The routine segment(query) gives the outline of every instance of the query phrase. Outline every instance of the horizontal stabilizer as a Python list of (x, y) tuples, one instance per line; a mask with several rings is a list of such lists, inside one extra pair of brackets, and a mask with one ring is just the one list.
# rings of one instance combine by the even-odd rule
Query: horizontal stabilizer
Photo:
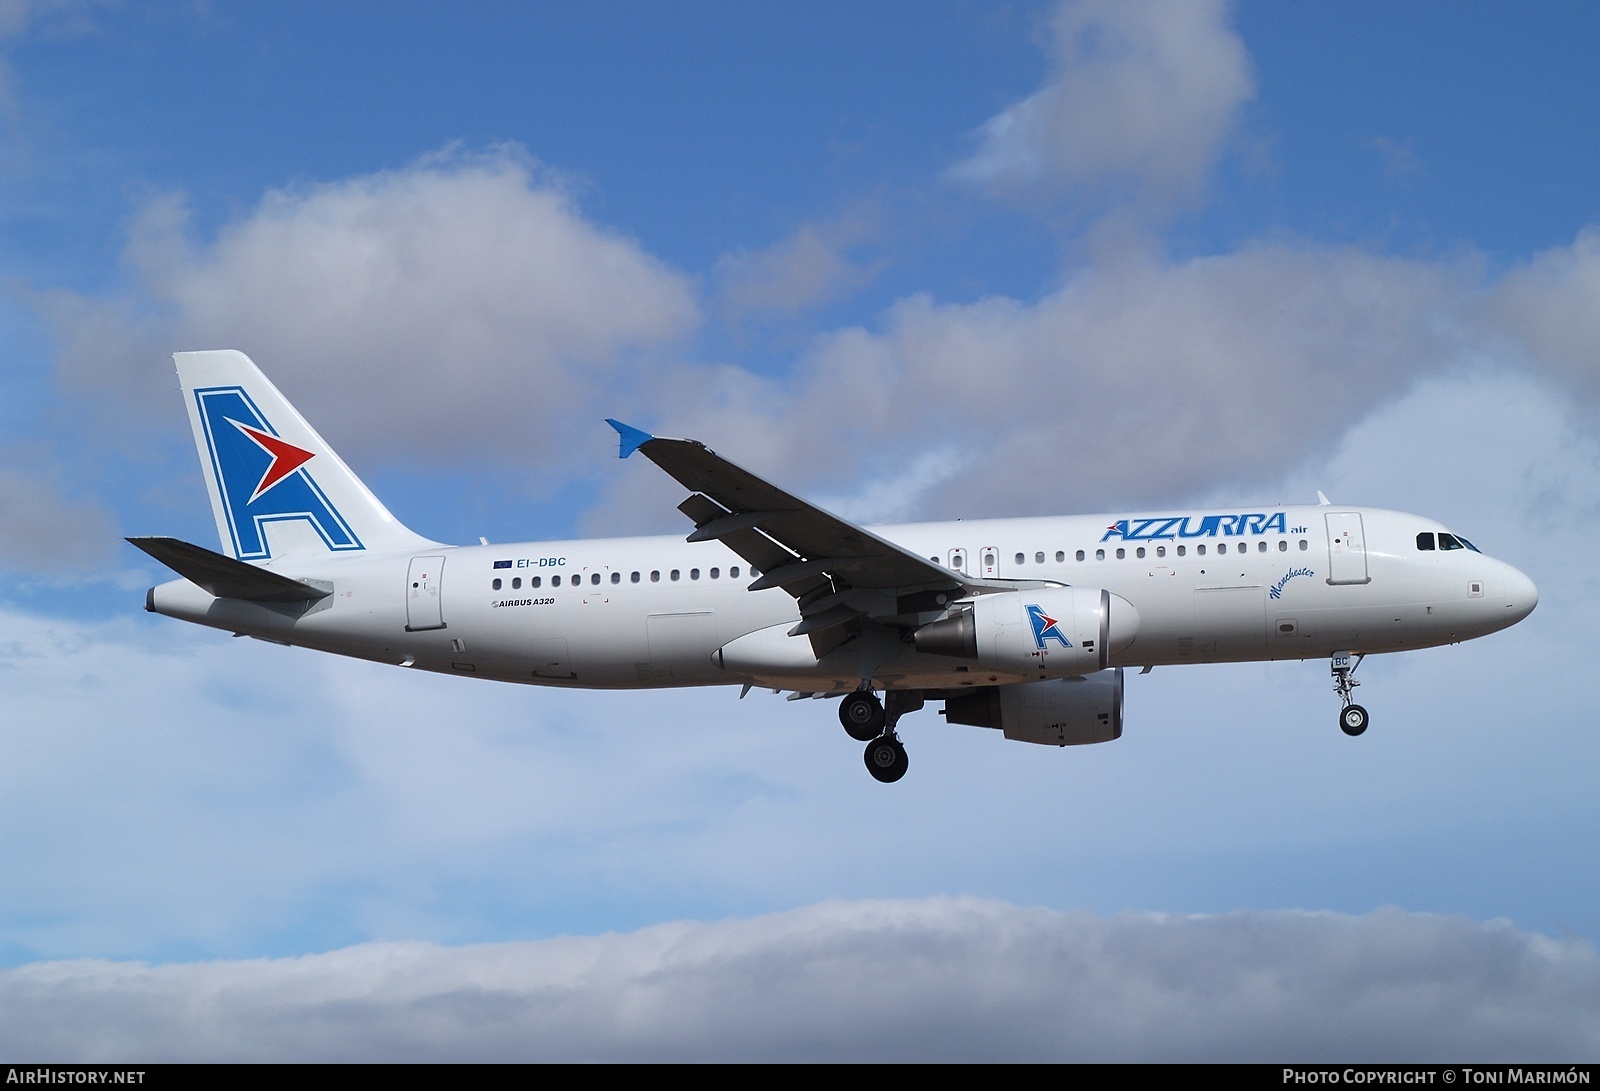
[(331, 592), (181, 540), (169, 537), (134, 537), (126, 540), (213, 596), (259, 602), (288, 603), (317, 601)]

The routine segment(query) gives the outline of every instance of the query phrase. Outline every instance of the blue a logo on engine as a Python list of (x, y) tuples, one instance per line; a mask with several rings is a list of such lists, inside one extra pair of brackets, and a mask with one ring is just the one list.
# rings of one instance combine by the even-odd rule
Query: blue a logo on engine
[(316, 454), (281, 439), (241, 386), (198, 388), (194, 394), (236, 557), (243, 560), (265, 560), (271, 555), (265, 531), (267, 523), (303, 520), (310, 524), (330, 551), (359, 550), (365, 548), (316, 483), (307, 466)]
[(1059, 621), (1044, 612), (1040, 605), (1028, 603), (1025, 607), (1031, 624), (1036, 647), (1042, 651), (1047, 640), (1054, 640), (1064, 648), (1072, 648), (1071, 644), (1059, 628)]

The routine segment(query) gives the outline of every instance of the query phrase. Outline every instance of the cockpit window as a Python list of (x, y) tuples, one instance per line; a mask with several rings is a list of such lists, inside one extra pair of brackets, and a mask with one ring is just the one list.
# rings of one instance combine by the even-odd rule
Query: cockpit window
[(1457, 536), (1458, 540), (1469, 550), (1473, 552), (1481, 552), (1473, 543), (1461, 536)]
[(1460, 540), (1452, 534), (1442, 532), (1438, 535), (1439, 541), (1439, 546), (1441, 550), (1459, 550), (1465, 548)]
[(1416, 545), (1418, 550), (1427, 551), (1431, 551), (1435, 550), (1435, 545), (1434, 534), (1431, 532), (1422, 532), (1417, 535), (1416, 540)]

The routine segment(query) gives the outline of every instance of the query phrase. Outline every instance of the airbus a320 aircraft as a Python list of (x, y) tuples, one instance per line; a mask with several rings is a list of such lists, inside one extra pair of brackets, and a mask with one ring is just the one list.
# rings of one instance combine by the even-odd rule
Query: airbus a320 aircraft
[(447, 546), (418, 536), (396, 520), (243, 353), (211, 350), (174, 356), (224, 552), (161, 536), (129, 540), (183, 577), (148, 590), (147, 610), (239, 634), (421, 670), (528, 684), (603, 689), (726, 684), (839, 700), (839, 718), (878, 781), (897, 781), (908, 766), (896, 729), (901, 716), (939, 700), (949, 722), (997, 729), (1008, 739), (1060, 746), (1114, 741), (1123, 731), (1124, 669), (1183, 663), (1329, 658), (1344, 732), (1360, 736), (1369, 716), (1352, 698), (1355, 669), (1366, 654), (1446, 645), (1507, 628), (1534, 610), (1538, 591), (1525, 575), (1432, 520), (1400, 512), (1332, 505), (972, 521), (863, 528), (799, 499), (690, 440), (660, 438), (612, 420), (623, 457), (641, 452), (689, 492), (679, 507), (694, 527), (687, 536)]

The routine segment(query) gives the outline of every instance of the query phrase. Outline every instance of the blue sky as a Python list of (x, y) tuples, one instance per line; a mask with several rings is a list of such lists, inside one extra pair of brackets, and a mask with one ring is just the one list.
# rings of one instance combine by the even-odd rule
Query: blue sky
[[(1600, 13), (1590, 5), (1173, 3), (439, 6), (0, 3), (0, 573), (0, 1052), (26, 1057), (385, 1056), (407, 1040), (417, 1056), (1023, 1056), (1022, 1024), (1066, 1056), (1269, 1057), (1288, 1040), (1305, 1056), (1594, 1056), (1600, 892), (1587, 850), (1598, 832), (1592, 616), (1600, 590), (1581, 564), (1600, 528), (1600, 150)], [(1126, 737), (1108, 746), (1045, 752), (921, 715), (905, 723), (914, 769), (889, 791), (867, 779), (827, 705), (728, 692), (577, 694), (469, 685), (194, 631), (138, 609), (158, 570), (120, 536), (215, 534), (167, 354), (212, 346), (246, 350), (408, 525), (449, 541), (678, 530), (675, 485), (616, 453), (605, 415), (691, 436), (855, 518), (893, 520), (1335, 498), (1433, 515), (1533, 576), (1544, 599), (1527, 623), (1470, 645), (1371, 660), (1361, 670), (1374, 728), (1357, 743), (1336, 733), (1324, 662), (1157, 671), (1130, 683)], [(375, 1001), (337, 1049), (315, 1038), (322, 997), (384, 993), (407, 965), (438, 1012), (464, 989), (500, 990), (506, 1038)], [(748, 1047), (749, 989), (775, 975), (804, 985), (771, 1001), (798, 1030)], [(669, 962), (698, 1003), (613, 1022)], [(864, 990), (899, 1021), (892, 1045), (864, 1040), (836, 1011)], [(1139, 1032), (1081, 1037), (1056, 1021), (1079, 1006), (1124, 1017)], [(548, 1011), (532, 1001), (587, 958), (604, 967)], [(1395, 1032), (1381, 1013), (1418, 989), (1440, 998)], [(870, 991), (929, 962), (950, 961), (911, 995)], [(975, 993), (1053, 998), (1024, 1010), (962, 1007)], [(1057, 961), (997, 955), (1005, 936), (1063, 953)], [(222, 988), (234, 1000), (201, 1020), (183, 997)], [(564, 1048), (547, 1028), (587, 1017), (591, 1036)], [(1209, 1014), (1184, 999), (1202, 987), (1225, 999)], [(879, 952), (849, 972), (828, 971), (856, 949)], [(1516, 1012), (1555, 1012), (1535, 1036)], [(1333, 979), (1365, 999), (1330, 1001)]]

